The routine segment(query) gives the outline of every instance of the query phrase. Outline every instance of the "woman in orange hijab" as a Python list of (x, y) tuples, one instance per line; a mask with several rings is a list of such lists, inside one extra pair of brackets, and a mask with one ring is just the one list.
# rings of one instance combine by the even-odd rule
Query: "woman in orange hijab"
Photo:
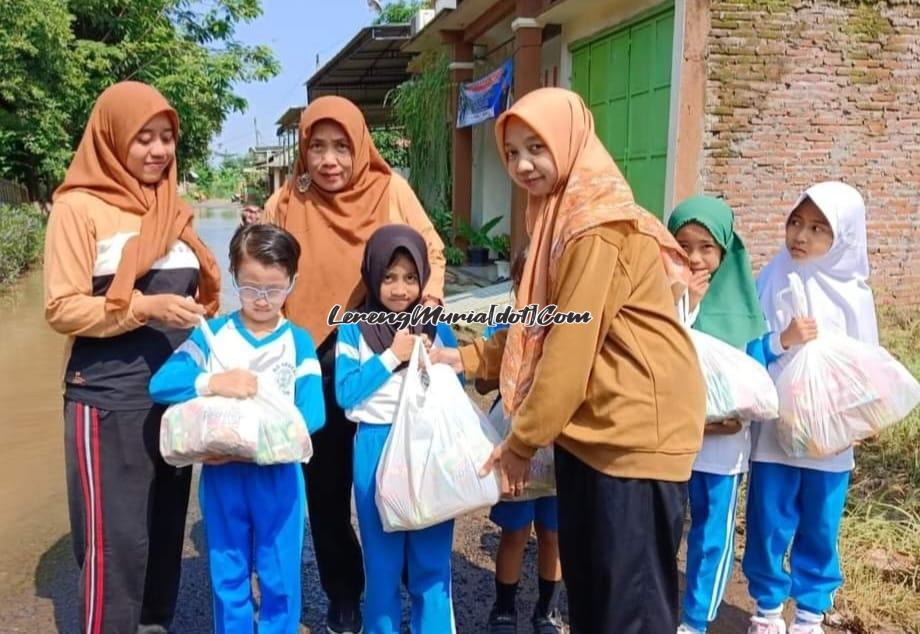
[(302, 114), (299, 132), (299, 151), (294, 176), (266, 203), (265, 221), (277, 224), (295, 235), (302, 248), (297, 282), (285, 305), (286, 317), (309, 331), (317, 345), (322, 368), (327, 425), (313, 436), (314, 456), (305, 469), (311, 530), (321, 582), (330, 603), (326, 626), (333, 634), (361, 632), (360, 600), (364, 587), (363, 561), (360, 547), (351, 524), (352, 453), (355, 424), (347, 420), (337, 402), (334, 389), (336, 332), (327, 322), (334, 305), (350, 310), (362, 306), (366, 292), (360, 276), (366, 240), (383, 224), (406, 224), (419, 232), (426, 242), (432, 275), (421, 295), (428, 306), (443, 302), (444, 269), (443, 244), (408, 183), (388, 166), (376, 149), (362, 113), (353, 103), (341, 97), (323, 97), (311, 103)]
[(46, 321), (70, 340), (64, 380), (65, 456), (70, 517), (75, 554), (81, 569), (79, 586), (81, 630), (88, 632), (136, 632), (141, 625), (165, 632), (172, 621), (178, 589), (191, 468), (177, 469), (166, 465), (158, 451), (162, 407), (153, 404), (148, 395), (149, 378), (182, 343), (201, 315), (216, 313), (220, 277), (214, 257), (192, 229), (192, 210), (178, 198), (175, 153), (179, 130), (178, 115), (161, 94), (152, 87), (136, 82), (122, 82), (109, 87), (98, 99), (62, 186), (56, 191), (46, 235), (44, 267)]
[(496, 127), (497, 141), (512, 180), (528, 192), (526, 223), (532, 241), (517, 299), (518, 307), (556, 305), (559, 312), (590, 312), (590, 323), (527, 327), (512, 325), (506, 340), (498, 337), (454, 351), (434, 351), (432, 361), (449, 361), (471, 378), (499, 378), (503, 402), (512, 420), (510, 435), (496, 449), (485, 469), (500, 468), (505, 492), (520, 496), (526, 483), (530, 459), (538, 448), (555, 443), (560, 553), (573, 633), (615, 632), (619, 634), (673, 632), (677, 629), (678, 575), (676, 562), (691, 466), (701, 444), (705, 405), (704, 385), (693, 345), (677, 318), (675, 303), (689, 280), (688, 260), (664, 225), (634, 202), (631, 190), (597, 136), (590, 110), (576, 93), (554, 88), (530, 92), (499, 118)]

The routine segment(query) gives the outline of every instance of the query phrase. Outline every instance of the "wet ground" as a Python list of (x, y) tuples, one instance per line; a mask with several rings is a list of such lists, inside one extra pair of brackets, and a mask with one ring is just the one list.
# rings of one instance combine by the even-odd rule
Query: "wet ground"
[[(77, 572), (72, 554), (66, 508), (63, 460), (63, 438), (59, 381), (65, 341), (46, 327), (42, 314), (40, 270), (26, 275), (14, 289), (0, 296), (0, 329), (5, 339), (0, 359), (0, 566), (0, 632), (77, 632), (76, 605)], [(458, 631), (462, 634), (483, 633), (494, 594), (493, 563), (499, 534), (482, 511), (458, 521), (454, 549), (454, 592)], [(188, 515), (182, 583), (174, 631), (187, 634), (211, 632), (211, 609), (203, 526), (195, 494)], [(226, 248), (237, 221), (236, 209), (211, 205), (201, 211), (197, 228), (227, 270)], [(715, 634), (745, 632), (750, 606), (745, 586), (737, 567), (717, 624), (709, 630)], [(309, 537), (303, 557), (304, 624), (307, 631), (321, 632), (326, 603), (319, 586)], [(535, 547), (533, 542), (529, 545), (520, 602), (521, 632), (525, 632), (536, 594)], [(226, 278), (223, 291), (225, 306), (231, 309), (237, 302)]]

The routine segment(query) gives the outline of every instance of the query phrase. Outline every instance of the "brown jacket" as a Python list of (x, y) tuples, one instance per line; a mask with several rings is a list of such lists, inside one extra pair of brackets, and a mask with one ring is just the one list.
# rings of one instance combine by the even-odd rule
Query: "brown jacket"
[[(560, 311), (592, 312), (590, 324), (554, 325), (547, 336), (532, 388), (514, 416), (509, 444), (513, 452), (528, 458), (540, 447), (555, 442), (598, 471), (615, 477), (686, 481), (702, 441), (705, 412), (705, 386), (693, 344), (678, 320), (655, 240), (614, 223), (590, 230), (567, 245), (550, 298)], [(498, 336), (461, 348), (466, 376), (490, 379), (498, 376), (505, 337)]]

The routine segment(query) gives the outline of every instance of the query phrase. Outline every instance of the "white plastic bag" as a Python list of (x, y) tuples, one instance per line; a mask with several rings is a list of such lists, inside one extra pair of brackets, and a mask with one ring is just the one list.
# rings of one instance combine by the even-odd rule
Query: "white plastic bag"
[[(552, 445), (538, 449), (531, 460), (530, 467), (529, 481), (522, 494), (518, 497), (502, 496), (509, 501), (525, 501), (556, 495), (556, 487), (554, 467), (554, 455)], [(501, 402), (496, 402), (489, 414), (489, 419), (501, 439), (507, 437), (510, 432), (510, 420), (505, 415)]]
[[(170, 406), (163, 415), (160, 431), (160, 451), (166, 463), (181, 467), (215, 456), (240, 459), (262, 465), (310, 461), (313, 452), (312, 444), (306, 423), (291, 398), (284, 395), (275, 387), (273, 378), (269, 373), (258, 377), (258, 393), (250, 399), (238, 399), (219, 396), (203, 396)], [(201, 319), (201, 329), (210, 349), (210, 366), (212, 371), (224, 371), (228, 369), (221, 361), (215, 346), (215, 339), (206, 321)]]
[(706, 423), (712, 423), (735, 419), (741, 421), (772, 421), (778, 417), (778, 398), (774, 384), (767, 370), (744, 352), (712, 336), (697, 330), (689, 329), (690, 335), (695, 346), (706, 385)]
[(468, 398), (452, 369), (444, 364), (432, 365), (420, 339), (415, 344), (405, 378), (396, 416), (376, 473), (376, 503), (385, 532), (422, 529), (497, 503), (501, 486), (495, 472), (481, 478), (478, 472), (500, 440), (486, 417)]
[[(847, 448), (856, 441), (870, 437), (905, 418), (920, 401), (920, 385), (907, 369), (881, 347), (861, 342), (845, 335), (819, 332), (819, 337), (799, 348), (780, 373), (776, 382), (780, 408), (780, 422), (777, 427), (779, 443), (786, 453), (794, 457), (822, 457), (835, 454)], [(804, 286), (797, 274), (790, 274), (791, 301), (797, 316), (806, 316), (808, 312)]]

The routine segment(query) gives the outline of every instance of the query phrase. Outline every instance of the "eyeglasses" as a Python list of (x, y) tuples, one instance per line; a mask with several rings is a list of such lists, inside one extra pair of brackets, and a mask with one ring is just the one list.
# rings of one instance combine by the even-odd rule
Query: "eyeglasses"
[(293, 289), (294, 281), (292, 281), (289, 287), (285, 289), (271, 288), (267, 289), (248, 286), (238, 286), (235, 279), (233, 285), (239, 296), (242, 301), (254, 302), (263, 297), (268, 303), (277, 304), (283, 302)]

